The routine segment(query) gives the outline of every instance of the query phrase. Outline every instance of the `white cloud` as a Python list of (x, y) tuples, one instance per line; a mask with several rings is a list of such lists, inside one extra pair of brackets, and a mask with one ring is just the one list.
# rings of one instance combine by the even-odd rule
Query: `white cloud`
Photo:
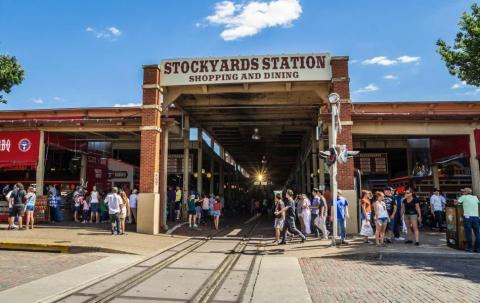
[(118, 28), (114, 27), (110, 27), (109, 29), (108, 27), (108, 31), (114, 36), (119, 37), (122, 33)]
[(389, 75), (385, 75), (383, 78), (387, 80), (394, 80), (398, 79), (398, 76), (393, 75), (391, 74), (387, 74)]
[(86, 32), (90, 32), (98, 39), (104, 39), (112, 41), (116, 41), (122, 34), (122, 31), (121, 31), (117, 28), (113, 26), (102, 30), (97, 30), (91, 27), (87, 27), (85, 30)]
[(456, 83), (452, 85), (451, 89), (455, 89), (454, 90), (466, 87), (467, 83), (466, 85), (466, 81), (461, 81), (463, 82)]
[(388, 66), (395, 65), (401, 63), (418, 63), (421, 59), (420, 57), (416, 57), (404, 55), (404, 56), (399, 57), (396, 59), (389, 59), (388, 57), (384, 56), (377, 56), (370, 59), (367, 59), (362, 62), (362, 64), (367, 65), (373, 65), (375, 64), (384, 66)]
[(118, 103), (113, 105), (113, 107), (137, 107), (142, 105), (141, 103), (137, 103), (132, 102), (124, 104), (120, 104)]
[(53, 100), (57, 102), (61, 102), (66, 101), (66, 100), (60, 97), (54, 97)]
[(363, 88), (356, 90), (355, 93), (365, 93), (377, 91), (379, 90), (379, 87), (373, 83), (368, 85)]
[(358, 60), (355, 59), (348, 61), (352, 64), (354, 64), (358, 62)]
[(394, 65), (398, 63), (397, 61), (388, 59), (386, 56), (378, 56), (373, 58), (364, 60), (364, 61), (361, 63), (365, 65), (369, 65), (376, 64), (386, 66)]
[(33, 97), (32, 102), (38, 104), (43, 104), (44, 102), (42, 98), (34, 98)]
[(417, 56), (417, 57), (410, 56), (404, 55), (405, 56), (398, 57), (397, 60), (401, 63), (408, 63), (419, 62), (421, 58)]
[(230, 41), (245, 37), (256, 35), (265, 28), (280, 26), (286, 27), (291, 26), (293, 21), (298, 19), (302, 13), (302, 9), (299, 0), (272, 0), (267, 2), (263, 1), (252, 1), (240, 4), (236, 4), (232, 1), (216, 2), (214, 14), (206, 17), (206, 21), (210, 24), (215, 25), (222, 25), (224, 29), (221, 34), (222, 39), (226, 41)]

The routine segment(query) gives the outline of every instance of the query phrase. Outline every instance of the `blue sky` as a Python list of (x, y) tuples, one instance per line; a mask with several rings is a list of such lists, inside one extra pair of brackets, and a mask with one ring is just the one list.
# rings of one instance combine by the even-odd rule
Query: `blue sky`
[(0, 107), (6, 109), (109, 106), (141, 102), (142, 65), (159, 63), (163, 58), (207, 56), (320, 52), (327, 51), (334, 55), (350, 55), (351, 92), (353, 101), (479, 100), (480, 90), (466, 86), (450, 75), (436, 52), (435, 41), (441, 37), (451, 42), (458, 29), (457, 23), (462, 12), (468, 11), (472, 1), (456, 0), (362, 0), (329, 1), (325, 0), (277, 0), (231, 1), (222, 4), (218, 1), (202, 0), (141, 1), (111, 0), (32, 1), (0, 0), (0, 53), (15, 55), (26, 70), (26, 79), (7, 96), (9, 103)]

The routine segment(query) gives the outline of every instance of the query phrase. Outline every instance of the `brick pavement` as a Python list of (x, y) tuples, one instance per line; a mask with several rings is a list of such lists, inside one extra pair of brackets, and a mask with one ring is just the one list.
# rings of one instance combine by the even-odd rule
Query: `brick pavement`
[(10, 251), (0, 251), (0, 291), (23, 284), (69, 269), (89, 263), (102, 258), (102, 256), (93, 254), (64, 254), (52, 253), (32, 252)]
[(344, 257), (340, 258), (301, 258), (300, 262), (313, 302), (420, 302), (424, 303), (431, 302), (480, 302), (480, 263), (476, 260), (416, 259), (411, 258), (390, 260), (360, 259)]

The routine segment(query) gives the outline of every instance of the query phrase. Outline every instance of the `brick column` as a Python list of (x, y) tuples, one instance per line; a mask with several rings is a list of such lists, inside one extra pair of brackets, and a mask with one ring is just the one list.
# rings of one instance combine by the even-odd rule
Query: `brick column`
[(138, 216), (137, 231), (141, 233), (152, 234), (157, 234), (160, 229), (160, 197), (159, 193), (160, 175), (161, 137), (161, 112), (160, 71), (159, 66), (155, 65), (144, 66), (143, 93), (143, 104), (141, 134), (140, 165), (140, 193), (138, 199)]
[[(348, 150), (353, 150), (352, 128), (353, 124), (351, 115), (352, 113), (352, 104), (350, 98), (348, 62), (348, 57), (333, 57), (331, 61), (332, 73), (332, 81), (330, 89), (331, 94), (334, 92), (340, 95), (341, 101), (341, 108), (340, 113), (342, 124), (342, 131), (337, 136), (337, 145), (346, 145)], [(358, 209), (358, 203), (354, 186), (354, 163), (352, 158), (345, 164), (338, 164), (337, 176), (338, 188), (342, 190), (344, 196), (349, 202), (350, 220), (347, 221), (347, 232), (358, 232), (358, 220), (357, 215)]]

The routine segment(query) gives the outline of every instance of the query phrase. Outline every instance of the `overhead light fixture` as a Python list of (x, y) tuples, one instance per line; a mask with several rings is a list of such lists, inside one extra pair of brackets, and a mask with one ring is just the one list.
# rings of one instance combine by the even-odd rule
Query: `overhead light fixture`
[(261, 162), (262, 164), (266, 164), (267, 162), (267, 161), (265, 154), (262, 158)]
[(212, 176), (212, 175), (209, 171), (206, 175), (207, 178), (211, 178)]
[(256, 128), (255, 127), (254, 132), (252, 135), (252, 140), (260, 140), (261, 138), (261, 136), (259, 134), (259, 130), (260, 129)]

